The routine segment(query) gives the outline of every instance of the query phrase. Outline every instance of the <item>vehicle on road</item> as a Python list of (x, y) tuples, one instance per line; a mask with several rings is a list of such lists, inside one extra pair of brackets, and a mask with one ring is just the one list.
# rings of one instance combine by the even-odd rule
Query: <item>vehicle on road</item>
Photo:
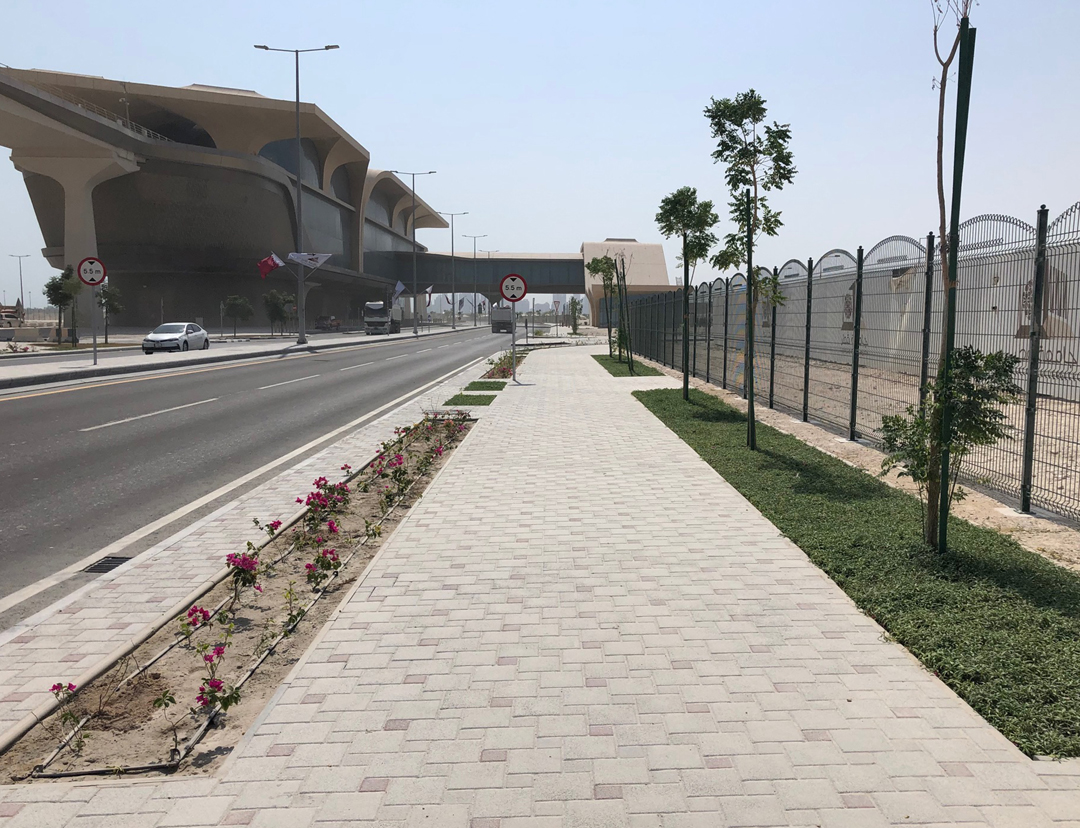
[(210, 348), (209, 336), (208, 332), (195, 323), (166, 323), (160, 325), (146, 336), (143, 341), (142, 346), (144, 353), (148, 355), (157, 351), (175, 351), (180, 352), (198, 349), (206, 350)]
[(341, 325), (341, 321), (331, 314), (317, 317), (315, 325), (316, 329), (319, 330), (331, 331), (340, 330)]
[(512, 333), (513, 325), (513, 309), (508, 307), (500, 307), (496, 306), (491, 308), (490, 315), (491, 324), (493, 333)]
[(402, 311), (401, 307), (391, 307), (385, 302), (365, 302), (364, 311), (364, 321), (365, 333), (369, 335), (399, 333), (401, 329)]
[(21, 327), (23, 323), (22, 317), (16, 313), (6, 311), (0, 314), (0, 327)]

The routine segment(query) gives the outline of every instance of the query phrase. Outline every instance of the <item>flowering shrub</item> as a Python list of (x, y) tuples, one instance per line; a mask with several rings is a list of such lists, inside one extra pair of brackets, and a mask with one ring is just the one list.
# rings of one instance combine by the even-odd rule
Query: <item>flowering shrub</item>
[(314, 490), (308, 494), (306, 498), (297, 498), (297, 502), (305, 506), (307, 510), (303, 520), (305, 531), (310, 536), (317, 535), (325, 523), (333, 516), (342, 512), (347, 508), (351, 498), (351, 490), (347, 482), (331, 483), (324, 477), (319, 477), (313, 482)]
[(306, 579), (313, 589), (317, 589), (335, 572), (341, 568), (341, 562), (335, 549), (322, 549), (311, 562), (305, 565)]
[(186, 617), (180, 620), (180, 627), (181, 635), (185, 638), (189, 638), (196, 629), (202, 627), (209, 630), (212, 626), (211, 617), (211, 612), (194, 604), (187, 612)]
[(196, 701), (201, 709), (211, 709), (215, 706), (220, 706), (223, 712), (227, 712), (229, 708), (240, 701), (240, 693), (239, 688), (227, 684), (219, 679), (207, 679), (199, 688)]
[(74, 708), (73, 703), (77, 687), (72, 683), (55, 682), (50, 689), (59, 706), (57, 718), (60, 725), (60, 734), (53, 734), (61, 742), (67, 740), (76, 753), (81, 752), (87, 737), (80, 726), (81, 718)]

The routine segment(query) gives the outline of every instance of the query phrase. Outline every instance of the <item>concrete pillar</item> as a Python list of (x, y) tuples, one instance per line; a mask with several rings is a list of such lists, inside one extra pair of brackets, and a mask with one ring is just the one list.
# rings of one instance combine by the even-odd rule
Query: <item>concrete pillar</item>
[[(85, 257), (98, 255), (96, 229), (92, 196), (94, 188), (103, 181), (135, 172), (140, 168), (132, 155), (118, 153), (97, 157), (63, 157), (31, 156), (13, 153), (12, 160), (17, 169), (47, 176), (57, 181), (64, 188), (65, 204), (63, 263), (74, 268)], [(84, 289), (77, 299), (79, 327), (91, 325), (91, 311), (98, 312), (91, 300), (90, 289)], [(89, 334), (89, 330), (80, 331), (80, 338)], [(103, 262), (108, 269), (109, 263)]]

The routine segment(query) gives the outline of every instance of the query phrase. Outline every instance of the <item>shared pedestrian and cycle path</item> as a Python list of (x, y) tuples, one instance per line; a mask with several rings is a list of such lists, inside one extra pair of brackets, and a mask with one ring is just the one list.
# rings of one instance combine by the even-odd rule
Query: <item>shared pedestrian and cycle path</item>
[(1059, 826), (1080, 827), (1080, 766), (1028, 759), (859, 611), (841, 590), (703, 460), (631, 396), (632, 389), (676, 387), (669, 377), (615, 379), (590, 358), (597, 348), (565, 348), (530, 353), (515, 384), (501, 392), (391, 538), (223, 767), (213, 777), (0, 787), (0, 825), (115, 826), (235, 825), (270, 826), (356, 825), (502, 828), (694, 828), (698, 826)]

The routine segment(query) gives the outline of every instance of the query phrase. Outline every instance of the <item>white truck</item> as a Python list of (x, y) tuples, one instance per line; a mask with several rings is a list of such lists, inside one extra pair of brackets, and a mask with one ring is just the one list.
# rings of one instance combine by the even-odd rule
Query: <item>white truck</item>
[(503, 307), (495, 306), (490, 309), (491, 328), (493, 333), (512, 333), (513, 327), (513, 309), (508, 307)]
[(365, 303), (364, 310), (364, 321), (365, 333), (369, 335), (399, 333), (401, 329), (402, 311), (401, 307), (389, 306), (387, 302), (378, 301)]

